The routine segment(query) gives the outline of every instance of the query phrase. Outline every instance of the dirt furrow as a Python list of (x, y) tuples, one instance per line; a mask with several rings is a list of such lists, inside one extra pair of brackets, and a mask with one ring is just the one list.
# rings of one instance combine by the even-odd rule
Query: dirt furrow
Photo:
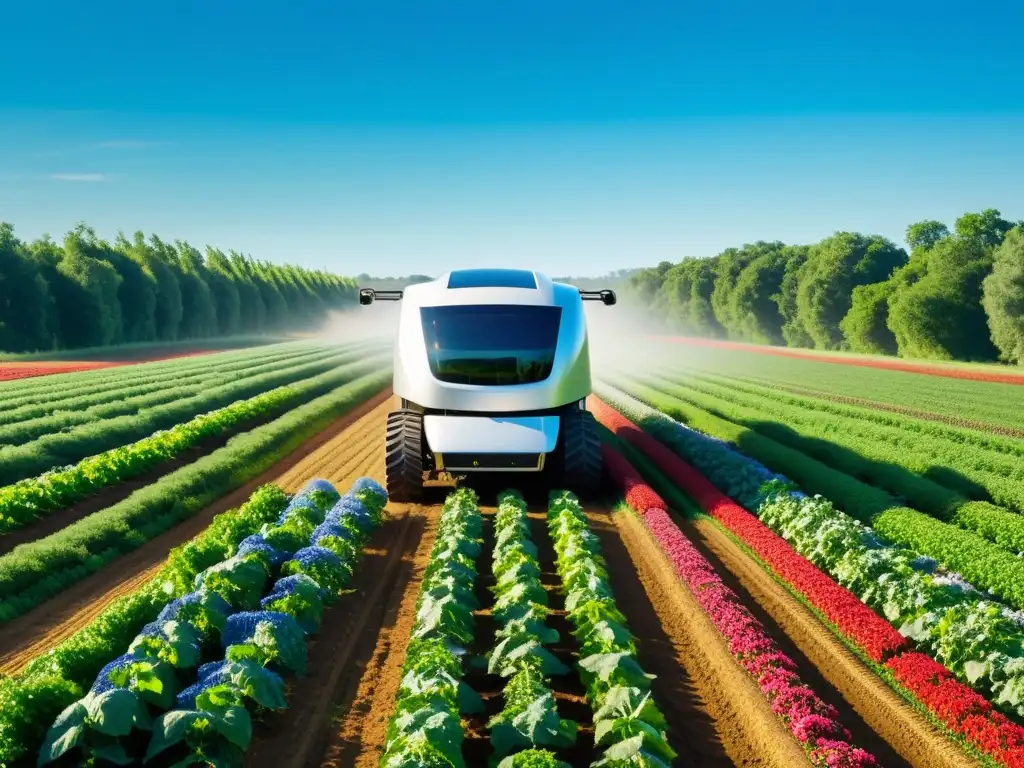
[(394, 708), (409, 640), (415, 620), (415, 607), (422, 579), (434, 544), (440, 506), (414, 506), (409, 513), (422, 519), (423, 532), (413, 552), (406, 546), (399, 574), (389, 581), (380, 585), (381, 599), (366, 601), (366, 608), (382, 616), (375, 624), (376, 631), (365, 632), (339, 685), (335, 687), (334, 714), (329, 723), (314, 722), (311, 736), (323, 749), (305, 750), (301, 760), (286, 761), (287, 768), (306, 768), (310, 766), (376, 768), (385, 745), (387, 725)]
[[(289, 708), (258, 723), (251, 746), (246, 753), (246, 765), (300, 768), (318, 763), (326, 748), (345, 748), (346, 740), (332, 741), (332, 736), (342, 735), (331, 724), (331, 712), (339, 705), (348, 710), (350, 722), (359, 722), (353, 733), (360, 741), (383, 745), (383, 736), (391, 709), (383, 699), (393, 702), (411, 624), (412, 604), (403, 612), (403, 597), (427, 564), (438, 508), (418, 505), (389, 505), (390, 519), (375, 533), (356, 569), (350, 593), (326, 611), (320, 631), (309, 643), (309, 662), (306, 676), (289, 684)], [(358, 698), (358, 693), (370, 693), (365, 699)], [(370, 684), (372, 692), (365, 691), (364, 684)]]
[(737, 545), (712, 520), (702, 519), (685, 527), (686, 534), (710, 561), (729, 586), (740, 595), (749, 595), (755, 602), (747, 606), (769, 628), (776, 627), (775, 638), (783, 650), (797, 662), (801, 677), (826, 701), (840, 709), (840, 721), (852, 731), (855, 743), (874, 753), (887, 768), (904, 765), (920, 768), (964, 768), (980, 765), (952, 743), (854, 654), (804, 606)]
[[(136, 589), (157, 571), (171, 549), (201, 532), (215, 515), (244, 503), (256, 488), (269, 482), (282, 481), (292, 490), (303, 481), (316, 475), (311, 468), (323, 470), (322, 456), (348, 457), (355, 453), (368, 450), (365, 444), (351, 440), (352, 430), (359, 430), (368, 439), (380, 441), (391, 404), (391, 390), (387, 390), (357, 407), (319, 434), (304, 443), (264, 473), (205, 509), (200, 513), (117, 560), (24, 615), (0, 627), (0, 670), (7, 674), (16, 673), (34, 656), (49, 649), (87, 624), (115, 599)], [(332, 479), (354, 481), (359, 473), (343, 477), (335, 473)], [(370, 468), (371, 461), (368, 455), (359, 468)], [(339, 445), (348, 450), (339, 454)]]
[(678, 765), (699, 766), (727, 765), (790, 768), (809, 764), (803, 751), (782, 725), (750, 677), (732, 658), (725, 640), (682, 584), (642, 524), (633, 516), (590, 510), (591, 527), (600, 538), (617, 601), (636, 637), (645, 671), (658, 676), (651, 682), (657, 702), (664, 709), (672, 730), (669, 734), (670, 742), (679, 753)]

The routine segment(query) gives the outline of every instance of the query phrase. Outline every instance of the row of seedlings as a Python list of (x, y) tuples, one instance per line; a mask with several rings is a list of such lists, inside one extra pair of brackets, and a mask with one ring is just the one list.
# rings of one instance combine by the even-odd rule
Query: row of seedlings
[(464, 681), (463, 659), (474, 635), (474, 609), (480, 607), (473, 592), (477, 576), (476, 561), (482, 547), (482, 521), (476, 493), (467, 487), (447, 495), (439, 517), (437, 535), (421, 585), (416, 607), (416, 616), (407, 651), (394, 711), (389, 721), (384, 752), (380, 760), (381, 768), (465, 768), (462, 750), (464, 734), (460, 715), (482, 712), (482, 700)]
[(595, 746), (604, 748), (603, 758), (593, 765), (611, 768), (642, 765), (646, 768), (667, 768), (676, 755), (666, 739), (666, 721), (652, 698), (650, 681), (654, 676), (644, 672), (637, 660), (635, 643), (624, 616), (617, 608), (597, 536), (589, 528), (584, 510), (573, 494), (564, 491), (551, 493), (547, 522), (556, 553), (556, 565), (564, 593), (567, 615), (581, 647), (579, 670), (594, 717)]
[(495, 646), (488, 655), (488, 672), (508, 680), (503, 690), (504, 708), (488, 722), (495, 759), (501, 768), (523, 765), (541, 765), (554, 760), (554, 754), (547, 750), (568, 748), (576, 743), (577, 722), (560, 717), (548, 680), (549, 676), (570, 674), (570, 670), (545, 647), (558, 641), (560, 633), (544, 624), (549, 612), (547, 592), (542, 584), (537, 547), (531, 540), (525, 500), (513, 490), (499, 494), (495, 525), (495, 541), (492, 559), (495, 603), (491, 612), (497, 626)]
[(182, 765), (197, 763), (225, 766), (240, 765), (253, 733), (249, 706), (255, 713), (286, 708), (283, 673), (305, 674), (307, 635), (317, 632), (324, 604), (337, 599), (371, 530), (380, 523), (387, 498), (386, 490), (369, 478), (360, 478), (343, 497), (328, 481), (311, 480), (289, 503), (275, 523), (264, 525), (260, 532), (242, 540), (233, 556), (197, 574), (193, 591), (167, 604), (154, 621), (144, 626), (127, 651), (102, 669), (88, 693), (57, 716), (39, 753), (39, 766), (54, 762), (81, 764), (135, 764), (156, 759)]

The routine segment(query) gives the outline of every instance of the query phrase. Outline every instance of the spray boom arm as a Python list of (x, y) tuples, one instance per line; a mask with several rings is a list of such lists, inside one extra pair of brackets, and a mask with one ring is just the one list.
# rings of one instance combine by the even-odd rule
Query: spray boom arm
[(595, 301), (600, 300), (607, 306), (611, 306), (616, 304), (617, 300), (615, 292), (609, 289), (605, 289), (596, 291), (588, 291), (581, 289), (579, 290), (582, 300), (586, 301), (588, 300)]
[(399, 290), (395, 291), (379, 291), (369, 288), (364, 288), (359, 290), (359, 303), (362, 305), (369, 305), (376, 300), (387, 301), (400, 301), (403, 297), (403, 291)]

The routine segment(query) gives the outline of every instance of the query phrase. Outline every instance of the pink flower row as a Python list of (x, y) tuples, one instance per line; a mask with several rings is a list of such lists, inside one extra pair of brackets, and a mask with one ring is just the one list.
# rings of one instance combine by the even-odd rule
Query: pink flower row
[[(813, 765), (831, 768), (860, 768), (877, 765), (876, 757), (849, 743), (850, 733), (838, 722), (836, 709), (824, 702), (800, 679), (794, 662), (781, 651), (762, 625), (742, 604), (734, 592), (723, 583), (711, 565), (682, 533), (668, 515), (660, 498), (643, 480), (623, 456), (608, 446), (603, 446), (605, 469), (626, 495), (627, 501), (639, 514), (682, 580), (699, 604), (728, 642), (732, 654), (756, 681), (772, 708), (807, 752)], [(637, 503), (653, 505), (644, 509)]]

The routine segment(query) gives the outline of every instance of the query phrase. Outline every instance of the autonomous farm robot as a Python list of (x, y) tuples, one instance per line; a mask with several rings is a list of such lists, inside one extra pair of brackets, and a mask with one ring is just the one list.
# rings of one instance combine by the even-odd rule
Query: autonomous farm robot
[(589, 496), (600, 487), (602, 470), (600, 444), (594, 417), (586, 408), (586, 399), (591, 393), (591, 374), (584, 300), (596, 300), (612, 306), (617, 302), (612, 290), (585, 291), (532, 271), (513, 269), (463, 269), (449, 272), (432, 281), (413, 285), (402, 291), (359, 290), (360, 304), (401, 300), (394, 360), (394, 392), (401, 400), (401, 408), (389, 413), (386, 435), (386, 475), (388, 496), (397, 503), (421, 500), (425, 482), (445, 474), (454, 477), (471, 473), (539, 473), (543, 484)]

